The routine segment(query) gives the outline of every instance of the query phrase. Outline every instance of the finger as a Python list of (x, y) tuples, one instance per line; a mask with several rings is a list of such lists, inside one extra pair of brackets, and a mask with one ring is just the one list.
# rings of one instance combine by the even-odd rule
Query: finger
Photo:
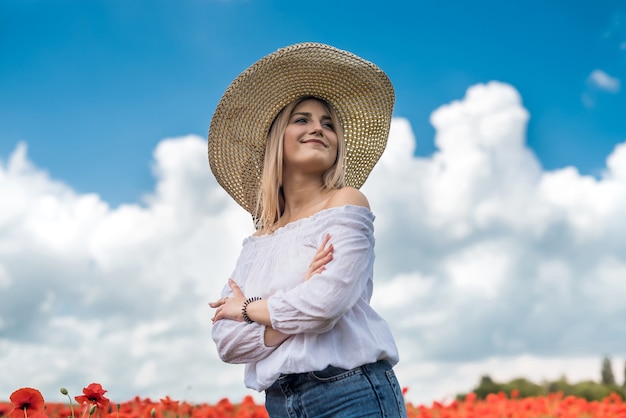
[(333, 255), (332, 251), (326, 251), (316, 256), (312, 261), (310, 266), (321, 263), (325, 263), (332, 259)]
[(229, 284), (233, 292), (235, 298), (239, 297), (243, 297), (243, 294), (240, 288), (235, 281), (231, 278), (229, 278)]
[(330, 235), (327, 233), (320, 247), (321, 248), (325, 248), (328, 243), (330, 239)]
[(334, 248), (331, 243), (331, 245), (322, 251), (317, 253), (316, 254), (311, 263), (309, 267), (319, 266), (319, 263), (326, 263), (332, 259), (332, 254), (334, 250)]
[(325, 257), (318, 260), (315, 260), (311, 265), (309, 269), (310, 271), (314, 271), (319, 269), (319, 268), (324, 266), (333, 259), (333, 255), (334, 254), (330, 253), (325, 256)]
[(326, 236), (322, 243), (318, 248), (313, 258), (313, 260), (316, 260), (317, 259), (324, 254), (327, 250), (326, 245), (328, 241), (329, 237), (327, 234)]
[(213, 302), (209, 302), (209, 306), (212, 308), (217, 308), (223, 304), (224, 302), (223, 298)]
[(223, 315), (222, 314), (222, 307), (221, 307), (217, 309), (213, 318), (212, 321), (215, 322), (218, 320), (222, 319)]
[(334, 249), (333, 245), (331, 244), (321, 252), (319, 258), (324, 258), (328, 256), (329, 254), (333, 253)]
[(320, 274), (326, 270), (326, 266), (322, 266), (318, 268), (309, 272), (305, 278), (305, 281), (307, 281), (319, 274)]
[(323, 241), (319, 247), (316, 253), (316, 256), (321, 253), (323, 253), (326, 249), (326, 247), (330, 239), (330, 235), (328, 234), (327, 233)]
[(334, 252), (334, 248), (333, 244), (329, 244), (328, 246), (318, 253), (320, 257), (324, 257), (328, 254)]
[(228, 298), (229, 297), (223, 297), (225, 298), (221, 298), (216, 301), (212, 302), (209, 302), (209, 306), (213, 308), (217, 308), (221, 306), (227, 302)]
[(326, 267), (324, 266), (320, 266), (320, 267), (313, 271), (312, 270), (312, 275), (314, 275), (319, 274), (326, 270)]

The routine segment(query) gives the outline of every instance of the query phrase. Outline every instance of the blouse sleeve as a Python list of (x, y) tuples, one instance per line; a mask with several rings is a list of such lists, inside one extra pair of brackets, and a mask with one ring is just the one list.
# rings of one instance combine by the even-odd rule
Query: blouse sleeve
[[(240, 364), (245, 363), (256, 362), (269, 356), (276, 348), (266, 346), (264, 340), (265, 326), (260, 324), (255, 323), (249, 324), (245, 322), (224, 319), (214, 322), (212, 329), (212, 337), (216, 345), (219, 357), (223, 361), (227, 363)], [(227, 284), (222, 292), (222, 297), (232, 297), (232, 292)]]
[(323, 333), (333, 328), (337, 321), (365, 295), (368, 283), (372, 279), (374, 257), (373, 214), (366, 208), (358, 207), (356, 211), (353, 206), (352, 210), (345, 210), (322, 219), (318, 226), (319, 235), (318, 239), (320, 244), (327, 232), (330, 236), (330, 241), (334, 246), (333, 260), (326, 265), (326, 270), (288, 290), (280, 290), (267, 300), (273, 328), (286, 334), (313, 333)]

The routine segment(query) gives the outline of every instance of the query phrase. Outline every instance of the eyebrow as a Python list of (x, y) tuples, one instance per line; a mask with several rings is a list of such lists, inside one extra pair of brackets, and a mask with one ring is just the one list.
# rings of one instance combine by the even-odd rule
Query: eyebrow
[[(300, 115), (308, 117), (312, 117), (312, 114), (309, 112), (294, 112), (292, 115), (292, 117), (296, 115)], [(332, 118), (328, 115), (324, 115), (320, 118), (323, 119), (330, 119)]]

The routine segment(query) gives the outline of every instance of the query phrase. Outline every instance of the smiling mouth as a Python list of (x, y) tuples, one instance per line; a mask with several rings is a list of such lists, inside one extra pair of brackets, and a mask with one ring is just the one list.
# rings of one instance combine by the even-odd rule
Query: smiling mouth
[(327, 148), (327, 146), (323, 141), (315, 139), (309, 139), (311, 140), (306, 140), (302, 142), (305, 143), (316, 143), (321, 145), (326, 148)]

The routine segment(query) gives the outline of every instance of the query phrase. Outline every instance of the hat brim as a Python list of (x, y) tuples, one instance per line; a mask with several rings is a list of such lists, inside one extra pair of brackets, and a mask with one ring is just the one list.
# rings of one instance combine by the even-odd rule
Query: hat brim
[(363, 185), (385, 148), (389, 132), (395, 96), (392, 84), (386, 74), (376, 65), (349, 52), (319, 43), (302, 43), (280, 49), (260, 59), (237, 77), (226, 90), (217, 106), (210, 125), (208, 137), (208, 156), (211, 169), (218, 182), (231, 196), (235, 201), (250, 213), (254, 212), (262, 173), (266, 140), (271, 125), (278, 114), (286, 105), (303, 96), (312, 96), (325, 100), (337, 111), (343, 127), (346, 144), (346, 185), (359, 188)]

